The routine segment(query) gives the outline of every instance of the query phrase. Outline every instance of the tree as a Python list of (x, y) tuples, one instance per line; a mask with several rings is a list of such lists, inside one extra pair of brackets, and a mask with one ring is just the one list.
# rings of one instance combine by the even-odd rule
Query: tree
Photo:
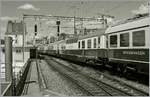
[(59, 36), (59, 40), (65, 40), (67, 36), (67, 34), (65, 33), (61, 33)]

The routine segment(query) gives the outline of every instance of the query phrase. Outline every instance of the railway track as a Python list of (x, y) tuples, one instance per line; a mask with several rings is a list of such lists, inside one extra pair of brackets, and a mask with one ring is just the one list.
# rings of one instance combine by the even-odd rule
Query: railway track
[[(43, 95), (47, 95), (60, 96), (65, 96), (65, 94), (61, 93), (59, 92), (61, 91), (54, 91), (50, 88), (52, 87), (49, 87), (49, 85), (48, 81), (49, 81), (45, 75), (45, 74), (42, 69), (41, 65), (42, 65), (41, 61), (38, 61), (37, 67), (38, 71), (39, 79), (41, 90), (43, 93)], [(80, 95), (82, 95), (82, 93), (77, 93)], [(53, 68), (48, 68), (51, 69)], [(58, 87), (60, 86), (55, 86)], [(48, 65), (48, 67), (49, 67), (49, 66)], [(55, 88), (55, 87), (54, 86), (54, 88)]]
[(47, 63), (56, 70), (63, 76), (73, 82), (78, 85), (80, 89), (84, 90), (84, 92), (86, 92), (88, 96), (132, 96), (132, 94), (121, 90), (117, 88), (105, 83), (101, 81), (88, 76), (87, 75), (80, 72), (67, 66), (63, 65), (63, 64), (56, 61), (57, 60), (50, 59), (53, 61), (50, 61), (47, 57), (46, 59)]
[(43, 72), (42, 74), (41, 66), (39, 64), (40, 61), (38, 60), (37, 66), (38, 78), (40, 85), (40, 89), (47, 89), (48, 88), (47, 85), (46, 80), (47, 82), (46, 77), (45, 79)]
[[(81, 71), (81, 66), (77, 65), (78, 64), (70, 63), (70, 62), (59, 59), (53, 58), (54, 59), (56, 60), (54, 61), (59, 61), (64, 62), (68, 64), (69, 64), (70, 67), (76, 69), (78, 69), (80, 73), (81, 72), (86, 73), (86, 75), (91, 76), (89, 77), (96, 78), (98, 80), (102, 80), (103, 82), (108, 83), (114, 86), (115, 87), (117, 87), (122, 90), (127, 92), (131, 93), (131, 94), (136, 96), (137, 94), (137, 96), (140, 95), (147, 95), (148, 97), (149, 93), (148, 91), (146, 92), (143, 90), (136, 87), (132, 85), (130, 85), (123, 81), (118, 79), (119, 78), (115, 78), (115, 77), (108, 74), (104, 72), (99, 71), (95, 71), (95, 70), (94, 68), (94, 72), (89, 72)], [(100, 78), (103, 77), (102, 79)]]
[[(80, 74), (92, 81), (96, 83), (97, 83), (97, 85), (102, 87), (104, 86), (103, 90), (107, 89), (106, 90), (107, 93), (107, 91), (110, 92), (115, 93), (115, 91), (113, 92), (109, 89), (113, 89), (119, 92), (120, 91), (124, 96), (124, 94), (130, 96), (148, 96), (149, 94), (145, 92), (134, 87), (120, 81), (110, 77), (111, 76), (106, 75), (108, 76), (105, 76), (105, 80), (104, 81), (102, 80), (96, 79), (88, 75), (83, 72), (76, 69), (74, 69), (63, 64), (53, 59), (55, 62), (65, 67), (66, 69), (67, 67), (69, 71), (70, 68), (70, 70), (75, 71)], [(112, 95), (117, 95), (117, 93), (115, 94), (109, 94)], [(100, 85), (104, 84), (103, 85), (103, 86)]]
[(139, 96), (144, 95), (148, 96), (150, 94), (146, 92), (137, 88), (130, 85), (124, 82), (114, 78), (111, 77), (113, 76), (110, 76), (101, 72), (97, 73), (100, 75), (104, 75), (107, 80), (109, 80), (108, 84), (109, 83), (110, 83), (114, 85), (115, 86), (116, 85), (118, 85), (123, 86), (118, 88), (124, 91), (128, 92), (135, 96)]

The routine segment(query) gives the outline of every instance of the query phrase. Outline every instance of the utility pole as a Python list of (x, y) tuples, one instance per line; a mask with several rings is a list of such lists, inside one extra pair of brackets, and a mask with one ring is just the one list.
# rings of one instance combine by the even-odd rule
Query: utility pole
[(34, 41), (33, 45), (36, 46), (36, 42), (37, 30), (37, 24), (35, 24), (34, 27), (34, 40), (32, 41)]
[(74, 35), (76, 36), (77, 35), (76, 28), (76, 6), (71, 6), (71, 9), (72, 7), (74, 14), (73, 12), (74, 17), (73, 15), (74, 21)]
[[(59, 41), (59, 37), (60, 29), (60, 20), (58, 20), (56, 21), (57, 29), (57, 42)], [(59, 54), (59, 45), (57, 43), (57, 53)]]
[(12, 40), (13, 42), (12, 37), (6, 36), (5, 39), (5, 78), (6, 82), (8, 82), (12, 83), (12, 88), (11, 89), (12, 93), (11, 91), (12, 95), (16, 95), (14, 93), (15, 88), (14, 90), (15, 83), (14, 85), (14, 80), (12, 79), (16, 76), (13, 76), (13, 72), (12, 59), (13, 61), (12, 52)]
[(76, 16), (76, 11), (74, 11), (74, 35), (76, 36), (77, 35), (76, 28), (76, 21), (75, 14)]
[(84, 31), (83, 24), (83, 12), (84, 14), (83, 6), (84, 2), (82, 0), (81, 2), (81, 6), (82, 12), (81, 25), (82, 34), (84, 35)]
[(13, 75), (12, 61), (13, 60), (12, 57), (12, 41), (13, 41), (11, 37), (7, 36), (5, 38), (5, 77), (6, 81), (10, 81), (11, 83), (12, 80), (12, 75), (13, 77), (12, 73)]
[(24, 59), (24, 55), (25, 47), (24, 49), (25, 45), (25, 19), (23, 15), (23, 63), (25, 61)]

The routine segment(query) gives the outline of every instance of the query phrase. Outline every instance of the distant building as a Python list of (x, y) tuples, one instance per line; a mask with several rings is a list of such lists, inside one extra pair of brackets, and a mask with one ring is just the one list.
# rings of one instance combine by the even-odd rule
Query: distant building
[(5, 59), (5, 53), (4, 55), (5, 51), (5, 48), (4, 50), (5, 43), (4, 39), (0, 39), (0, 63), (1, 69), (0, 67), (1, 71), (1, 79), (2, 77), (1, 82), (2, 80), (5, 76), (5, 62), (4, 57)]
[[(20, 71), (20, 70), (24, 65), (27, 60), (28, 60), (30, 54), (29, 50), (30, 52), (30, 48), (34, 47), (31, 45), (30, 46), (26, 44), (28, 43), (24, 42), (25, 44), (24, 50), (23, 47), (23, 32), (25, 29), (24, 30), (25, 25), (22, 21), (20, 22), (16, 22), (8, 21), (7, 28), (5, 35), (8, 36), (12, 37), (13, 41), (13, 45), (12, 43), (13, 49), (12, 47), (13, 55), (13, 68), (16, 73)], [(1, 46), (2, 50), (3, 50), (1, 54), (2, 55), (2, 59), (1, 57), (3, 64), (5, 61), (5, 51), (4, 46), (5, 48), (4, 42), (5, 44), (4, 40), (1, 40), (1, 44), (3, 44), (3, 46)], [(4, 74), (5, 72), (5, 64), (4, 64), (2, 65), (1, 66), (1, 71), (4, 73), (2, 74), (3, 76), (1, 77), (5, 78)], [(27, 34), (26, 32), (25, 35)]]

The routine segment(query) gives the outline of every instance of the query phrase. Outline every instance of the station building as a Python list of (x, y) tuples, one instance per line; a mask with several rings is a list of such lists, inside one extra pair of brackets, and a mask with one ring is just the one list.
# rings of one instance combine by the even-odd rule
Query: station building
[[(12, 21), (8, 21), (7, 28), (5, 35), (5, 36), (9, 36), (12, 37), (13, 40), (12, 45), (13, 64), (12, 63), (13, 67), (13, 71), (16, 76), (18, 73), (23, 67), (26, 61), (29, 59), (30, 55), (30, 48), (34, 48), (33, 47), (32, 45), (27, 45), (27, 43), (25, 41), (26, 38), (23, 39), (23, 36), (26, 36), (27, 33), (25, 33), (27, 32), (23, 33), (25, 27), (23, 22), (22, 21), (20, 22)], [(5, 80), (5, 45), (4, 41), (5, 43), (4, 39), (0, 41), (2, 42), (1, 46), (1, 52), (0, 50), (1, 54), (1, 79), (5, 81), (4, 78)], [(24, 47), (22, 46), (24, 45)], [(24, 41), (24, 44), (23, 43)]]

